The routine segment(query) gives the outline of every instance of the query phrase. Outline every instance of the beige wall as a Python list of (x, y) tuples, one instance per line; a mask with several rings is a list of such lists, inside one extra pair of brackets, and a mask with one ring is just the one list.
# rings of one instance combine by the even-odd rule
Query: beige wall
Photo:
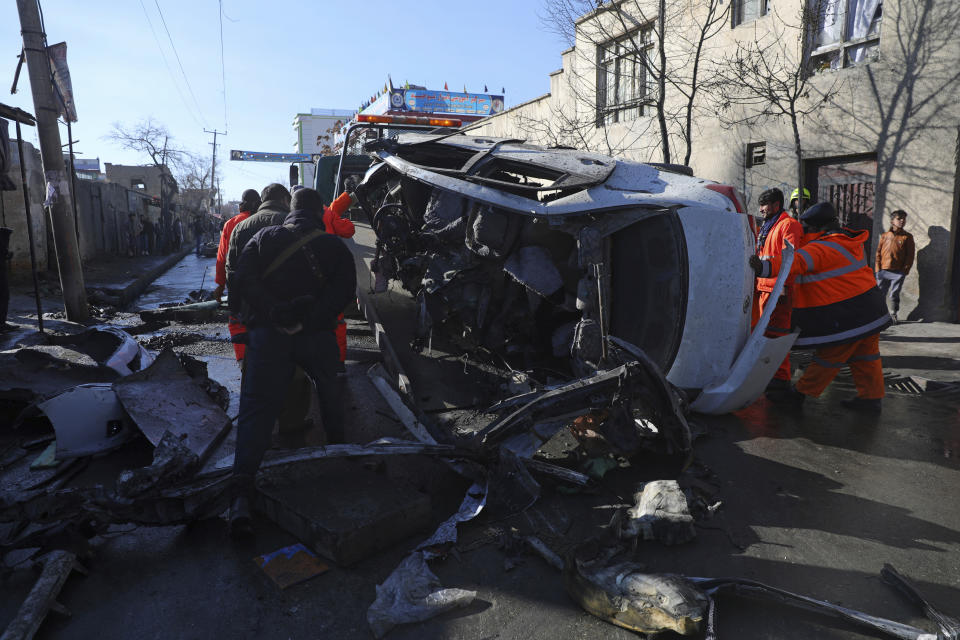
[[(879, 60), (849, 68), (819, 72), (810, 82), (809, 100), (820, 100), (825, 93), (833, 96), (815, 114), (799, 122), (804, 161), (867, 154), (877, 157), (877, 174), (874, 220), (874, 240), (888, 226), (888, 212), (901, 207), (910, 213), (906, 229), (914, 235), (918, 251), (917, 263), (905, 283), (900, 315), (926, 320), (956, 318), (950, 289), (958, 279), (950, 274), (956, 230), (956, 189), (960, 126), (960, 43), (960, 4), (950, 0), (885, 0)], [(591, 18), (579, 22), (576, 47), (562, 53), (563, 68), (550, 76), (551, 93), (482, 121), (473, 131), (492, 136), (523, 137), (542, 144), (566, 144), (640, 161), (662, 161), (659, 136), (654, 117), (645, 115), (629, 123), (596, 127), (590, 120), (595, 117), (596, 45), (589, 33)], [(695, 135), (691, 163), (696, 175), (737, 186), (747, 195), (750, 210), (755, 210), (757, 194), (774, 185), (788, 193), (795, 187), (797, 167), (790, 121), (769, 119), (751, 126), (722, 126), (708, 95), (702, 92), (694, 122)], [(732, 29), (728, 23), (709, 44), (703, 58), (710, 64), (735, 50), (737, 42), (762, 41), (780, 35), (797, 46), (787, 48), (791, 56), (801, 55), (796, 32), (800, 3), (795, 0), (770, 0), (770, 14)], [(766, 141), (766, 164), (749, 169), (744, 166), (746, 143)], [(683, 147), (675, 129), (671, 134), (673, 162), (682, 161)], [(670, 11), (684, 11), (697, 4), (678, 0)], [(686, 29), (695, 23), (689, 16), (673, 22)], [(648, 19), (654, 16), (645, 0), (640, 1)], [(668, 52), (676, 54), (671, 39), (667, 37)], [(681, 104), (673, 100), (666, 108), (676, 110)]]

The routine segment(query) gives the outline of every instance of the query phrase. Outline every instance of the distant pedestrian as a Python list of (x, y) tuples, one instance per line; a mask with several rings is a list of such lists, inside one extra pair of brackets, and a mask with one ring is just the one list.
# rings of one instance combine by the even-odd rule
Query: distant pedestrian
[(903, 229), (908, 215), (904, 210), (896, 210), (891, 213), (891, 225), (889, 230), (882, 235), (878, 244), (874, 269), (877, 285), (886, 299), (888, 295), (892, 306), (891, 317), (895, 324), (899, 321), (900, 294), (904, 282), (912, 267), (915, 256), (915, 245), (913, 235)]
[(141, 214), (140, 219), (139, 233), (140, 241), (140, 255), (149, 255), (149, 247), (147, 233), (147, 218)]
[(182, 247), (184, 238), (182, 221), (178, 216), (173, 223), (173, 243), (174, 251), (179, 251)]
[(128, 242), (128, 257), (134, 257), (139, 254), (140, 244), (140, 236), (141, 226), (135, 213), (129, 213), (128, 218), (128, 226), (127, 230)]
[(198, 215), (193, 218), (192, 230), (194, 234), (195, 246), (195, 252), (197, 257), (200, 257), (201, 253), (201, 246), (203, 241), (204, 231), (204, 222), (201, 216)]
[(244, 320), (249, 328), (249, 342), (245, 358), (246, 368), (241, 387), (234, 474), (238, 493), (231, 506), (230, 523), (232, 533), (249, 532), (250, 520), (249, 499), (254, 487), (254, 478), (271, 439), (271, 432), (297, 364), (304, 369), (318, 391), (324, 428), (330, 442), (343, 442), (343, 406), (336, 380), (337, 346), (334, 333), (338, 314), (356, 294), (356, 277), (352, 254), (340, 238), (324, 232), (322, 226), (323, 207), (320, 195), (312, 188), (298, 190), (293, 199), (293, 210), (281, 225), (260, 229), (243, 248), (234, 279), (237, 287), (231, 294), (238, 294), (244, 303)]
[(156, 255), (156, 225), (147, 216), (143, 223), (143, 231), (145, 250), (146, 255)]
[[(891, 321), (866, 260), (864, 245), (869, 235), (867, 231), (855, 231), (841, 227), (835, 209), (830, 202), (816, 203), (800, 215), (804, 233), (802, 245), (796, 253), (790, 272), (795, 277), (792, 320), (799, 333), (794, 348), (815, 348), (813, 360), (789, 394), (789, 400), (799, 406), (808, 397), (818, 397), (846, 364), (850, 368), (857, 390), (857, 395), (840, 403), (848, 409), (879, 413), (885, 392), (879, 348), (879, 334)], [(779, 270), (781, 255), (762, 260), (750, 259), (759, 277), (774, 277)]]
[[(214, 292), (215, 298), (220, 302), (228, 281), (228, 275), (226, 269), (226, 261), (230, 238), (237, 224), (248, 218), (251, 214), (257, 210), (261, 203), (260, 195), (253, 189), (247, 189), (242, 194), (238, 214), (225, 221), (221, 234), (217, 253), (215, 273), (215, 281), (217, 286)], [(246, 332), (246, 328), (239, 319), (239, 314), (230, 313), (228, 327), (231, 336), (242, 334)], [(242, 343), (236, 342), (234, 345), (235, 355), (238, 362), (243, 360), (245, 347)]]

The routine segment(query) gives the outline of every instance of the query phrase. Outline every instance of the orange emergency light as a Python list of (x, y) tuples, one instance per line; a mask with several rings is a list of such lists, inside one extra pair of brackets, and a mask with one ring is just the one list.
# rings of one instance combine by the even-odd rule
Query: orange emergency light
[(401, 116), (358, 114), (356, 118), (357, 122), (364, 123), (389, 124), (404, 125), (421, 125), (437, 127), (443, 127), (458, 128), (462, 126), (462, 121), (458, 119), (436, 118), (431, 118), (419, 116)]

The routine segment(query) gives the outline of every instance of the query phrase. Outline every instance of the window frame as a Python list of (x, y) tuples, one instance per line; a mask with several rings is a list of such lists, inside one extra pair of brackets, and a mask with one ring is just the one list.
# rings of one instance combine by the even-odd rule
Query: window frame
[[(735, 28), (739, 26), (753, 22), (762, 17), (768, 15), (769, 11), (769, 0), (732, 0), (731, 13), (731, 28)], [(743, 7), (746, 2), (758, 2), (758, 12), (756, 17), (748, 20), (743, 20)]]
[[(629, 122), (649, 113), (648, 107), (654, 103), (652, 96), (655, 91), (655, 86), (643, 60), (652, 54), (654, 46), (654, 32), (653, 23), (649, 23), (597, 46), (596, 127), (602, 127), (613, 123)], [(612, 104), (608, 99), (608, 91), (612, 84), (615, 94)], [(621, 99), (619, 95), (622, 89), (629, 95), (626, 99)], [(622, 70), (625, 65), (632, 65), (632, 73)], [(643, 45), (641, 51), (634, 47), (637, 42)]]
[[(848, 38), (850, 4), (851, 0), (839, 0), (843, 5), (842, 18), (840, 26), (840, 36), (837, 42), (816, 47), (816, 42), (811, 42), (811, 49), (809, 58), (812, 68), (816, 71), (837, 70), (867, 64), (879, 58), (879, 49), (882, 33), (882, 13), (883, 1), (880, 2), (881, 16), (874, 34), (869, 33), (865, 36), (856, 38)], [(857, 47), (873, 43), (877, 45), (877, 51), (874, 57), (867, 56), (860, 62), (850, 62), (849, 51)], [(830, 64), (830, 55), (839, 52), (840, 64), (837, 68)], [(817, 11), (825, 0), (809, 0), (814, 6)]]
[[(766, 164), (766, 141), (759, 141), (757, 142), (749, 142), (746, 146), (746, 167), (749, 168)], [(755, 158), (755, 151), (759, 150), (762, 149), (763, 153), (762, 157), (758, 162)]]

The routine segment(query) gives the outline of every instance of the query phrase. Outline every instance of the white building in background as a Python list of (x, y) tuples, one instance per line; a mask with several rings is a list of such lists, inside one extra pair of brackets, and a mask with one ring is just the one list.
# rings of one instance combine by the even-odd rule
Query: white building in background
[[(292, 124), (297, 136), (294, 149), (297, 153), (316, 154), (331, 153), (334, 145), (334, 132), (338, 130), (352, 118), (355, 110), (312, 108), (309, 113), (300, 113), (295, 116)], [(314, 174), (315, 168), (312, 163), (301, 163), (300, 184), (312, 187), (314, 183)]]

